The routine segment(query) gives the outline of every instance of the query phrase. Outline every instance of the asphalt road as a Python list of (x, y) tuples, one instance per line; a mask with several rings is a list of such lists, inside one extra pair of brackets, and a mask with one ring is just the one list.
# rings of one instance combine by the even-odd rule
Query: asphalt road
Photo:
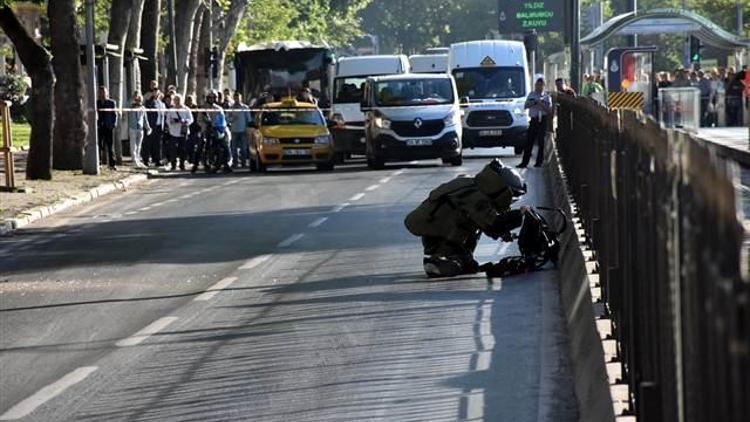
[[(11, 238), (0, 238), (0, 420), (81, 421), (210, 420), (308, 421), (371, 420), (396, 421), (573, 421), (577, 417), (555, 269), (491, 282), (480, 275), (428, 282), (421, 271), (421, 244), (403, 228), (402, 218), (438, 184), (462, 172), (477, 172), (487, 159), (471, 159), (461, 168), (444, 167), (428, 161), (373, 172), (360, 165), (350, 165), (330, 173), (284, 170), (261, 176), (242, 174), (208, 177), (180, 175), (156, 180), (142, 188), (43, 220)], [(531, 191), (521, 203), (546, 205), (547, 192), (541, 168), (525, 172)], [(484, 239), (479, 249), (480, 260), (495, 259), (516, 249)]]

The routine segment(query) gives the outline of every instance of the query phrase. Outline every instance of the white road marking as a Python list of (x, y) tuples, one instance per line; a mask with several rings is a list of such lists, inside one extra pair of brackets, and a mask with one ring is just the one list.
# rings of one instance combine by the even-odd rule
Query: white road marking
[(480, 421), (484, 420), (484, 389), (480, 388), (476, 388), (471, 390), (468, 394), (467, 401), (467, 409), (466, 416), (468, 421)]
[(419, 163), (419, 161), (417, 160), (412, 160), (414, 161), (410, 161), (409, 164), (411, 165), (415, 165)]
[(195, 298), (194, 301), (207, 301), (211, 299), (222, 290), (225, 289), (238, 279), (237, 277), (228, 277), (221, 280), (211, 287), (205, 292)]
[(405, 170), (401, 169), (399, 170), (398, 170), (392, 173), (393, 176), (397, 176), (403, 174)]
[(336, 213), (340, 212), (344, 209), (350, 205), (350, 203), (344, 203), (334, 207), (331, 211), (332, 213)]
[(310, 228), (316, 228), (320, 226), (325, 223), (328, 219), (328, 217), (322, 217), (312, 222), (307, 226)]
[(477, 353), (477, 360), (475, 371), (484, 371), (489, 369), (492, 358), (492, 351), (481, 351)]
[(125, 212), (124, 215), (129, 216), (134, 215), (138, 213), (137, 211), (127, 211), (129, 212)]
[(276, 246), (279, 248), (285, 248), (290, 246), (296, 242), (304, 237), (304, 234), (299, 233), (291, 236), (281, 242)]
[(380, 179), (379, 183), (381, 184), (385, 184), (390, 182), (391, 178), (392, 177), (387, 177)]
[(353, 201), (358, 201), (364, 197), (366, 195), (363, 193), (358, 193), (350, 198), (349, 200), (355, 202)]
[(67, 374), (57, 381), (41, 389), (36, 393), (16, 404), (0, 416), (0, 420), (6, 421), (19, 419), (29, 415), (36, 409), (43, 404), (64, 392), (68, 388), (82, 381), (98, 369), (95, 365), (87, 367), (80, 367)]
[(240, 270), (248, 270), (253, 269), (269, 259), (270, 259), (271, 255), (260, 255), (249, 260), (243, 265), (238, 268)]
[(147, 211), (153, 208), (150, 206), (145, 206), (147, 207), (143, 207), (138, 210), (139, 211)]
[(381, 186), (379, 185), (372, 185), (368, 187), (365, 190), (369, 192), (377, 189)]
[(137, 345), (143, 342), (150, 336), (159, 332), (178, 319), (179, 318), (170, 316), (161, 318), (155, 321), (129, 337), (119, 341), (116, 344), (117, 347), (128, 347)]

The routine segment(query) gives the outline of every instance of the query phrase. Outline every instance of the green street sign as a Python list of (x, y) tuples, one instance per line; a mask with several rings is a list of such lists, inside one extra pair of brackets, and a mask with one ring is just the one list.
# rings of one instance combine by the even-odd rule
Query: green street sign
[(565, 20), (564, 11), (565, 0), (531, 0), (527, 1), (519, 0), (499, 0), (498, 15), (499, 33), (522, 33), (526, 31), (534, 29), (538, 32), (559, 32), (564, 31)]

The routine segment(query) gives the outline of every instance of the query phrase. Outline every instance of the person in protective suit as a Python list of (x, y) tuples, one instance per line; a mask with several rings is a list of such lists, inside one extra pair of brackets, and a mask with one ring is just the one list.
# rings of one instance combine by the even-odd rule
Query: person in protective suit
[(505, 166), (499, 159), (494, 159), (474, 177), (463, 175), (434, 189), (426, 200), (408, 215), (405, 220), (406, 227), (413, 234), (422, 238), (425, 257), (423, 263), (426, 274), (430, 277), (449, 277), (465, 274), (472, 274), (478, 272), (478, 265), (472, 256), (482, 233), (495, 239), (501, 238), (506, 241), (512, 241), (510, 231), (522, 225), (522, 210), (511, 210), (510, 206), (514, 198), (524, 194), (526, 190), (526, 185), (521, 177), (512, 169)]

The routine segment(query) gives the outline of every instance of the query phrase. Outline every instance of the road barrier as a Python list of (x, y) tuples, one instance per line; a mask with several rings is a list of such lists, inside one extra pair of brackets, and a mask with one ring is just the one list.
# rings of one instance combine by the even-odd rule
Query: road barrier
[(617, 360), (622, 366), (623, 381), (629, 385), (630, 407), (640, 422), (665, 421), (685, 422), (706, 421), (740, 422), (750, 420), (750, 284), (748, 280), (747, 257), (742, 258), (744, 233), (736, 208), (733, 165), (719, 158), (710, 149), (681, 132), (664, 130), (655, 122), (631, 111), (606, 109), (589, 99), (558, 96), (557, 146), (569, 189), (577, 204), (586, 234), (598, 262), (602, 295), (607, 315), (613, 322), (612, 336), (618, 341)]

